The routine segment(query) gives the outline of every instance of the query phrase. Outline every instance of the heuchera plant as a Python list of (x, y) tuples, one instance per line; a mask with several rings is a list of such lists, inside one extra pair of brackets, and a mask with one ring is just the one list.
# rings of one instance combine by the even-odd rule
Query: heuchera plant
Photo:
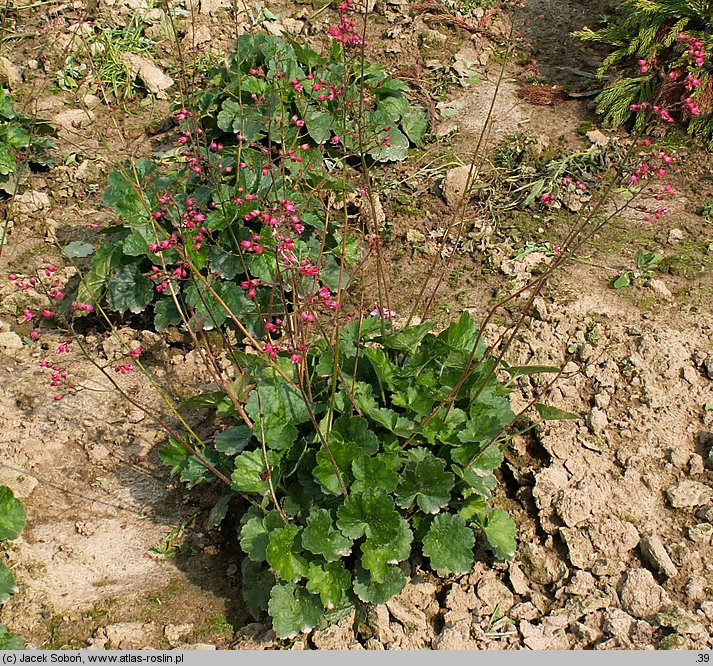
[[(503, 461), (504, 431), (515, 418), (507, 398), (508, 388), (495, 380), (493, 359), (485, 356), (476, 325), (468, 314), (436, 336), (428, 322), (383, 335), (380, 317), (368, 316), (342, 326), (337, 340), (316, 341), (299, 365), (287, 358), (233, 352), (233, 357), (250, 375), (244, 419), (238, 414), (226, 392), (199, 396), (186, 404), (196, 407), (215, 406), (219, 413), (236, 421), (200, 452), (220, 474), (230, 478), (230, 491), (215, 510), (224, 514), (232, 492), (247, 496), (253, 505), (240, 520), (240, 545), (247, 556), (243, 563), (243, 593), (248, 606), (257, 618), (268, 612), (279, 637), (288, 637), (338, 619), (360, 602), (381, 604), (402, 590), (406, 581), (399, 564), (420, 550), (438, 573), (467, 573), (473, 563), (475, 542), (479, 540), (499, 558), (511, 558), (515, 551), (515, 526), (506, 512), (492, 507), (491, 500), (497, 481), (493, 473)], [(188, 486), (217, 478), (176, 440), (161, 450), (161, 457)]]

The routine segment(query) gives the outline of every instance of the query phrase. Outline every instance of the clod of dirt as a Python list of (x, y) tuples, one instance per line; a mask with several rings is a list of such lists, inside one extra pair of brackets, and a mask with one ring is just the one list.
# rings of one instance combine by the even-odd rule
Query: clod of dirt
[(363, 646), (356, 639), (354, 631), (355, 612), (352, 611), (337, 623), (322, 630), (316, 631), (312, 634), (312, 641), (317, 649), (336, 650), (362, 650)]
[(688, 538), (701, 546), (710, 545), (713, 534), (713, 526), (709, 523), (699, 523), (688, 528)]
[(18, 335), (11, 331), (0, 332), (0, 348), (8, 352), (14, 352), (20, 350), (23, 346), (22, 339)]
[(597, 550), (605, 555), (627, 559), (630, 551), (634, 549), (639, 543), (640, 539), (637, 529), (630, 523), (613, 517), (596, 524), (589, 529), (589, 536), (592, 543)]
[(666, 493), (670, 503), (675, 508), (689, 508), (707, 505), (713, 501), (713, 490), (709, 487), (701, 483), (690, 481), (682, 481), (677, 484), (667, 489)]
[(648, 281), (648, 287), (652, 290), (658, 295), (663, 298), (669, 300), (673, 298), (673, 294), (668, 288), (662, 280), (658, 279), (652, 279)]
[[(442, 189), (445, 201), (450, 206), (457, 206), (465, 193), (471, 171), (471, 165), (463, 165), (465, 166), (456, 167), (447, 172), (442, 185)], [(474, 166), (472, 170), (474, 175), (476, 170)]]
[(560, 534), (568, 550), (569, 559), (572, 566), (581, 569), (585, 569), (591, 567), (597, 559), (593, 546), (590, 540), (584, 532), (577, 528), (566, 528), (560, 528)]
[(139, 649), (150, 642), (150, 638), (154, 631), (154, 626), (151, 624), (144, 624), (140, 622), (124, 622), (109, 625), (105, 627), (106, 636), (110, 646), (115, 649)]
[(641, 619), (649, 618), (657, 613), (665, 604), (669, 603), (669, 598), (665, 590), (657, 584), (651, 572), (646, 569), (639, 568), (633, 570), (626, 574), (620, 587), (619, 592), (620, 603), (623, 609), (632, 616)]
[(523, 543), (518, 552), (520, 564), (525, 572), (531, 580), (539, 584), (545, 585), (553, 583), (562, 579), (567, 575), (567, 567), (554, 552), (532, 543)]
[(50, 208), (50, 198), (45, 192), (30, 190), (18, 195), (13, 198), (13, 204), (15, 213), (20, 214), (30, 214), (46, 208)]
[(10, 90), (13, 90), (22, 84), (22, 76), (19, 70), (11, 61), (4, 57), (0, 57), (0, 78), (6, 80)]
[(564, 631), (560, 626), (554, 625), (546, 618), (540, 626), (536, 626), (527, 621), (521, 621), (518, 627), (523, 639), (524, 644), (529, 648), (535, 650), (566, 650), (570, 648), (570, 643)]
[(457, 621), (453, 623), (446, 623), (441, 632), (433, 640), (431, 644), (432, 649), (437, 650), (462, 650), (477, 649), (478, 645), (471, 637), (471, 619)]
[(483, 611), (487, 614), (495, 612), (496, 608), (500, 613), (505, 613), (513, 607), (515, 600), (511, 591), (493, 574), (486, 574), (477, 585), (477, 595), (484, 605)]
[(652, 565), (657, 572), (670, 578), (675, 577), (679, 571), (671, 559), (660, 538), (655, 534), (649, 533), (642, 535), (640, 543), (641, 552), (644, 559)]
[(178, 625), (170, 624), (164, 627), (163, 633), (170, 645), (174, 647), (180, 643), (182, 639), (193, 631), (194, 625), (190, 623), (186, 624), (182, 624)]
[(123, 53), (122, 58), (123, 62), (131, 69), (132, 73), (142, 81), (148, 92), (154, 94), (160, 99), (167, 99), (166, 91), (174, 85), (174, 80), (146, 58), (132, 53)]

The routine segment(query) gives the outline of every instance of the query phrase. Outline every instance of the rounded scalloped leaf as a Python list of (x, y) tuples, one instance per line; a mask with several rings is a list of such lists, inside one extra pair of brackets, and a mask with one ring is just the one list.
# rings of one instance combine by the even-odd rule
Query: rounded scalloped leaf
[(474, 558), (473, 551), (475, 536), (472, 530), (461, 516), (444, 513), (436, 516), (423, 540), (423, 552), (430, 560), (432, 568), (438, 571), (448, 571), (452, 573), (469, 573)]
[(323, 556), (327, 562), (337, 561), (351, 553), (352, 541), (334, 528), (331, 513), (325, 509), (313, 507), (307, 519), (307, 524), (302, 535), (302, 544), (305, 549), (314, 554)]
[(383, 581), (379, 582), (375, 581), (371, 575), (366, 570), (360, 570), (355, 577), (353, 584), (354, 591), (359, 599), (366, 603), (371, 603), (377, 605), (384, 603), (400, 592), (405, 586), (406, 580), (401, 568), (395, 565), (390, 565)]
[(300, 554), (301, 546), (298, 538), (303, 528), (296, 525), (285, 525), (284, 527), (273, 530), (269, 534), (266, 552), (266, 559), (279, 578), (290, 581), (297, 582), (306, 576), (308, 568), (306, 559)]
[(268, 605), (268, 612), (273, 620), (273, 629), (279, 638), (292, 638), (302, 632), (308, 632), (315, 628), (324, 614), (324, 609), (319, 596), (311, 594), (304, 589), (291, 582), (277, 584), (272, 588)]
[(396, 490), (396, 501), (400, 507), (407, 509), (416, 504), (424, 513), (436, 513), (442, 508), (447, 505), (451, 497), (450, 493), (454, 485), (454, 475), (449, 472), (445, 471), (445, 462), (424, 449), (412, 449), (409, 455), (411, 459), (405, 466), (400, 475), (401, 479)]
[(15, 498), (12, 490), (8, 487), (4, 485), (0, 487), (0, 540), (13, 540), (18, 537), (25, 525), (26, 519), (26, 512), (21, 502)]

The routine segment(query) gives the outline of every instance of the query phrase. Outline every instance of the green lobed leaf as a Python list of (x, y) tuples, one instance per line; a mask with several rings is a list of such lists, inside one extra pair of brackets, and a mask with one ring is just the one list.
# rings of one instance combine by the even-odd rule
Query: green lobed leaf
[(0, 562), (0, 603), (6, 603), (10, 598), (11, 594), (17, 592), (17, 588), (15, 579), (12, 573), (4, 563)]
[[(234, 458), (234, 470), (231, 476), (231, 486), (235, 491), (264, 495), (268, 493), (269, 487), (266, 468), (262, 449), (250, 451), (243, 451)], [(276, 454), (272, 451), (268, 451), (267, 457), (273, 473), (275, 475), (275, 466), (278, 461)]]
[(414, 143), (417, 147), (422, 145), (424, 135), (428, 127), (428, 113), (422, 107), (410, 105), (409, 109), (402, 115), (401, 126), (404, 132), (412, 143)]
[(252, 438), (253, 431), (244, 424), (230, 427), (217, 435), (214, 440), (214, 445), (216, 450), (228, 456), (233, 456), (239, 453), (245, 448)]
[(311, 594), (303, 588), (299, 587), (292, 582), (279, 582), (272, 588), (268, 605), (268, 611), (273, 620), (273, 629), (278, 637), (285, 639), (293, 637), (300, 633), (307, 633), (316, 627), (324, 612), (319, 596)]
[(327, 562), (337, 561), (351, 553), (352, 541), (333, 527), (332, 513), (323, 508), (313, 507), (307, 519), (307, 524), (302, 535), (302, 544), (305, 549), (314, 554), (323, 556)]
[(361, 492), (369, 488), (381, 488), (388, 493), (392, 493), (396, 489), (399, 479), (397, 471), (401, 466), (402, 462), (398, 455), (380, 454), (376, 456), (361, 456), (352, 462), (352, 469), (355, 480), (350, 488), (354, 492)]
[(579, 420), (582, 418), (577, 414), (562, 410), (556, 407), (546, 405), (536, 402), (535, 407), (541, 419), (545, 421), (556, 420)]
[(0, 541), (5, 540), (14, 540), (19, 536), (26, 523), (26, 512), (21, 502), (15, 498), (11, 489), (3, 484), (0, 488)]
[(270, 593), (276, 582), (274, 576), (267, 566), (259, 562), (256, 562), (248, 558), (244, 558), (241, 565), (242, 593), (247, 607), (255, 619), (261, 620), (267, 612), (270, 598)]
[(390, 565), (382, 581), (378, 582), (365, 569), (360, 569), (354, 579), (353, 586), (354, 591), (358, 598), (363, 602), (378, 605), (385, 603), (394, 596), (400, 593), (406, 584), (406, 580), (401, 568), (395, 565)]
[[(345, 483), (350, 482), (352, 461), (363, 455), (372, 456), (378, 449), (378, 438), (369, 428), (368, 421), (361, 417), (353, 417), (344, 415), (336, 419), (328, 438), (328, 443), (332, 455)], [(323, 448), (317, 454), (317, 464), (312, 472), (316, 481), (328, 492), (336, 495), (341, 493), (341, 488), (330, 459), (327, 453)]]
[(20, 636), (9, 631), (5, 625), (0, 624), (0, 650), (6, 651), (7, 650), (23, 650), (25, 646), (23, 641)]
[(385, 348), (407, 353), (414, 353), (423, 339), (434, 326), (434, 322), (426, 322), (418, 325), (412, 325), (395, 333), (384, 336), (379, 340)]
[(468, 573), (474, 560), (473, 549), (476, 540), (473, 531), (461, 516), (447, 513), (443, 513), (436, 516), (423, 540), (423, 552), (430, 560), (432, 568), (437, 571), (447, 571), (453, 573)]
[(259, 509), (251, 508), (242, 518), (240, 532), (240, 546), (250, 559), (256, 562), (261, 562), (265, 561), (270, 532), (285, 525), (276, 510), (264, 514)]
[(630, 275), (629, 272), (624, 272), (617, 278), (616, 278), (612, 284), (613, 289), (620, 289), (629, 286), (631, 283)]
[(515, 524), (506, 511), (495, 509), (485, 519), (482, 525), (486, 540), (489, 547), (498, 559), (502, 559), (511, 560), (514, 556), (516, 549), (516, 539), (517, 529)]
[(310, 563), (307, 574), (307, 590), (314, 594), (318, 594), (325, 608), (331, 610), (344, 604), (346, 594), (352, 583), (351, 575), (346, 569), (342, 561), (323, 564)]
[(266, 560), (280, 579), (297, 582), (307, 575), (308, 565), (307, 560), (301, 555), (302, 549), (300, 535), (302, 528), (296, 525), (290, 524), (271, 531), (268, 536), (268, 544), (266, 550)]
[(170, 326), (175, 326), (181, 323), (181, 317), (173, 299), (163, 299), (154, 304), (154, 325), (157, 331), (163, 331)]
[(445, 461), (422, 448), (417, 448), (409, 451), (407, 461), (400, 475), (400, 480), (395, 493), (397, 505), (405, 509), (410, 509), (415, 503), (424, 513), (436, 513), (450, 501), (450, 493), (454, 486), (454, 476), (449, 472), (445, 471)]
[(64, 246), (64, 254), (70, 258), (85, 258), (91, 256), (94, 252), (94, 246), (90, 243), (79, 241), (73, 241)]
[(93, 304), (98, 302), (104, 293), (106, 288), (106, 284), (113, 266), (120, 260), (121, 254), (121, 248), (119, 244), (108, 243), (98, 248), (92, 260), (89, 271), (85, 273), (78, 288), (77, 297), (77, 301), (81, 302), (83, 301)]
[(153, 299), (153, 286), (149, 278), (142, 274), (137, 264), (126, 264), (113, 270), (108, 280), (107, 304), (112, 310), (122, 313), (129, 311), (135, 314), (141, 313)]
[(361, 545), (362, 556), (361, 561), (362, 566), (370, 572), (375, 581), (382, 582), (386, 579), (390, 565), (397, 564), (409, 557), (411, 550), (411, 544), (413, 540), (413, 534), (405, 520), (401, 518), (395, 531), (376, 529), (371, 530), (372, 536), (368, 537)]

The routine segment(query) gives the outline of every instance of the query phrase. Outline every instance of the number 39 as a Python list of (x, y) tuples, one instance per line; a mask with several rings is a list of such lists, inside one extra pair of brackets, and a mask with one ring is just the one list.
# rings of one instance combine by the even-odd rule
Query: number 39
[(700, 653), (697, 656), (696, 662), (701, 663), (709, 663), (710, 661), (710, 654), (706, 654)]

